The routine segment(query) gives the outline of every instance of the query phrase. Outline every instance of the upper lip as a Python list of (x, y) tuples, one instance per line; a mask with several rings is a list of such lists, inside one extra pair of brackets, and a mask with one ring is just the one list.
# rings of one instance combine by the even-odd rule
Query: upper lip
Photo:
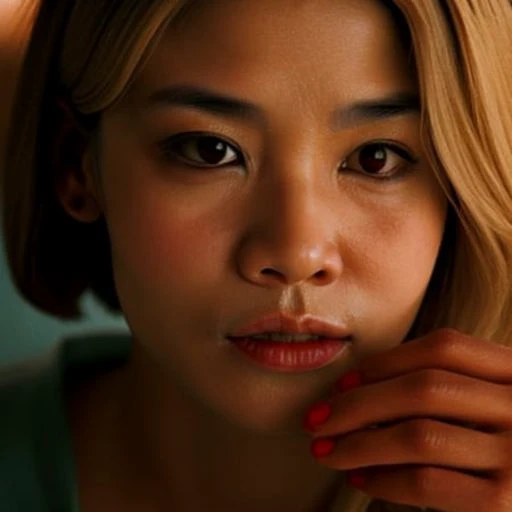
[(341, 339), (350, 337), (350, 333), (344, 325), (340, 323), (334, 323), (312, 315), (294, 316), (280, 312), (265, 315), (249, 323), (229, 334), (228, 338), (235, 338), (252, 336), (265, 333), (309, 334), (332, 339)]

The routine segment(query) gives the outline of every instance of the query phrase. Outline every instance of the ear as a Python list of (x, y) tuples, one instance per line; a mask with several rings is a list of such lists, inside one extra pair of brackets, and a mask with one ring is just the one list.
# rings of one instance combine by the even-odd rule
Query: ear
[(94, 148), (91, 139), (69, 125), (65, 125), (55, 139), (53, 147), (53, 162), (55, 173), (55, 188), (58, 199), (61, 205), (68, 214), (77, 221), (85, 223), (91, 223), (99, 219), (102, 213), (100, 203), (100, 192), (94, 178), (97, 171), (95, 167)]

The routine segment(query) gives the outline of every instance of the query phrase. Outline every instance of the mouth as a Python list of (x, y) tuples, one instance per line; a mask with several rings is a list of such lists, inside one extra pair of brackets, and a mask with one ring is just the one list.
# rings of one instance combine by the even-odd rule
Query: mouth
[(283, 342), (304, 341), (316, 341), (324, 339), (333, 339), (344, 340), (352, 335), (343, 324), (330, 321), (310, 315), (296, 317), (279, 312), (266, 315), (248, 323), (228, 335), (228, 338), (250, 338), (255, 340)]
[(227, 339), (233, 342), (239, 342), (243, 340), (247, 340), (255, 342), (263, 342), (282, 343), (286, 344), (291, 343), (304, 343), (319, 342), (334, 341), (347, 342), (352, 340), (352, 336), (347, 336), (339, 338), (337, 337), (330, 337), (318, 335), (306, 334), (285, 333), (281, 332), (270, 332), (268, 333), (261, 333), (248, 336), (232, 337), (228, 337)]
[(289, 373), (317, 370), (331, 364), (344, 354), (351, 344), (352, 338), (348, 337), (337, 339), (320, 338), (314, 339), (301, 337), (299, 338), (295, 335), (289, 336), (280, 332), (275, 339), (275, 333), (271, 333), (268, 338), (262, 340), (261, 336), (228, 338), (237, 353), (242, 355), (252, 362), (261, 367), (275, 371)]
[(330, 364), (339, 358), (352, 343), (353, 337), (344, 326), (311, 316), (296, 318), (278, 313), (265, 316), (229, 334), (227, 338), (238, 351), (260, 366), (280, 372), (300, 372), (318, 369)]

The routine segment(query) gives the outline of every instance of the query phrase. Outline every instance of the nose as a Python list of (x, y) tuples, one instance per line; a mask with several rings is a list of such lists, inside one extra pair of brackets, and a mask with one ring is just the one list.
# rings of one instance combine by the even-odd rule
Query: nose
[(336, 209), (330, 208), (326, 197), (319, 192), (315, 192), (307, 180), (290, 180), (278, 186), (269, 187), (265, 191), (255, 195), (251, 212), (252, 226), (245, 231), (245, 235), (238, 247), (237, 258), (239, 272), (244, 279), (261, 286), (270, 287), (287, 286), (307, 282), (317, 286), (325, 286), (337, 280), (342, 273), (343, 265), (339, 247), (337, 229), (340, 219), (334, 218)]

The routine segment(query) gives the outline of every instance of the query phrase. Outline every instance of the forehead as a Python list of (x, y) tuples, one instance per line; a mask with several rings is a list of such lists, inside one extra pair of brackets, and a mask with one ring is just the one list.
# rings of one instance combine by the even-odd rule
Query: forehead
[(135, 84), (134, 90), (146, 93), (168, 83), (187, 82), (203, 85), (211, 84), (224, 91), (234, 90), (240, 94), (255, 95), (275, 92), (283, 85), (301, 90), (311, 95), (323, 95), (328, 89), (337, 90), (337, 100), (354, 97), (354, 86), (360, 95), (370, 96), (399, 90), (410, 90), (415, 88), (408, 60), (408, 50), (402, 47), (401, 39), (390, 11), (379, 0), (220, 0), (194, 2), (178, 23), (171, 23)]

